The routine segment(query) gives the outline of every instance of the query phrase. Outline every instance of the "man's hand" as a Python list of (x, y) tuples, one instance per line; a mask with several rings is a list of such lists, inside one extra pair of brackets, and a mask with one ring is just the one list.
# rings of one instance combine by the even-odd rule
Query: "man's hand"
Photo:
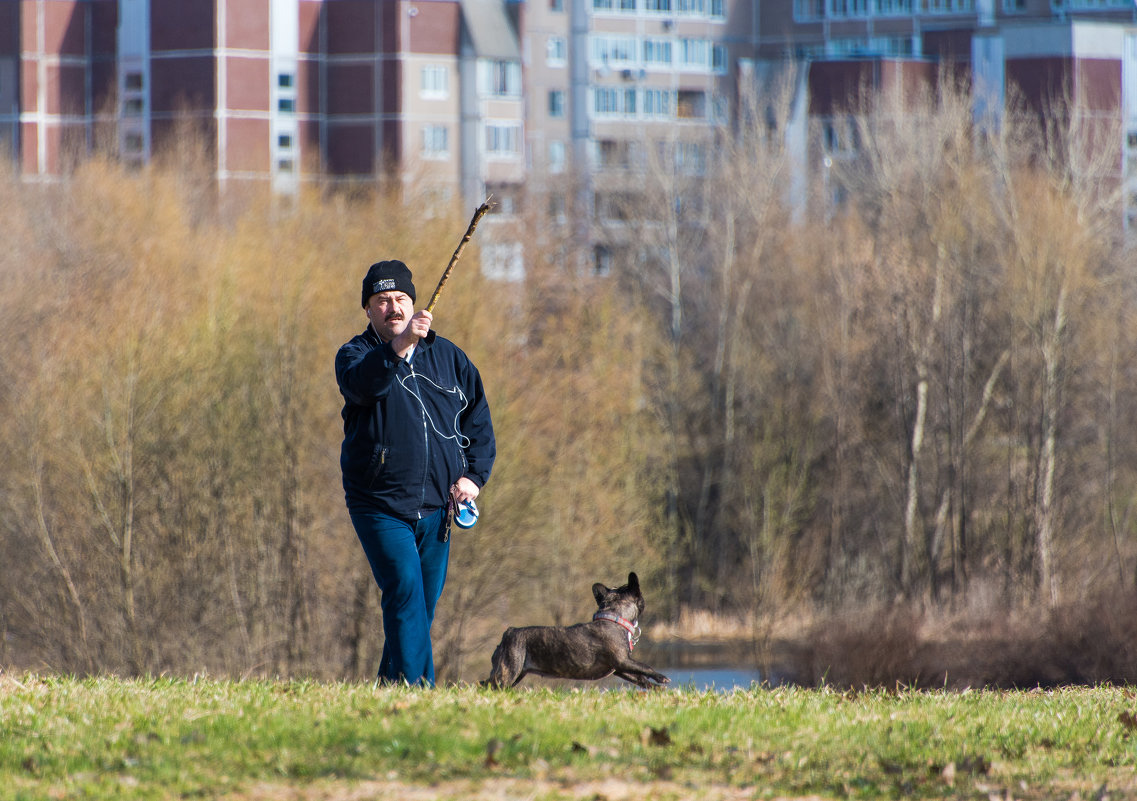
[(464, 476), (458, 479), (450, 489), (450, 494), (455, 504), (456, 505), (465, 501), (472, 501), (478, 496), (480, 489), (472, 480)]

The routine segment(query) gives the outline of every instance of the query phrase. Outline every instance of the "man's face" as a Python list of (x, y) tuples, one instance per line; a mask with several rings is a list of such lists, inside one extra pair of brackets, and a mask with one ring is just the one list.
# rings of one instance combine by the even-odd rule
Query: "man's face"
[(367, 309), (372, 324), (382, 340), (389, 341), (398, 335), (405, 329), (414, 313), (414, 303), (406, 293), (399, 291), (384, 291), (373, 295), (369, 299)]

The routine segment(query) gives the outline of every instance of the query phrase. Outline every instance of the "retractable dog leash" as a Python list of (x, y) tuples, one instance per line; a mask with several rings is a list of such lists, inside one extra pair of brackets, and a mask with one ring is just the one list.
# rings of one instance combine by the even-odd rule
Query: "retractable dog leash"
[(477, 523), (479, 512), (473, 499), (459, 503), (455, 512), (453, 520), (458, 527), (464, 529), (470, 529)]

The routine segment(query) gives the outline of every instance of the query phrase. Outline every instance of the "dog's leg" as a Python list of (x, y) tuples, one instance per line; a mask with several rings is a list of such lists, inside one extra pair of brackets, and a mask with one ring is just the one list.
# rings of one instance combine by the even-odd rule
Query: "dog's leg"
[[(669, 678), (645, 664), (629, 658), (614, 671), (617, 676), (642, 687), (648, 688), (669, 683)], [(657, 685), (651, 684), (653, 680)]]
[(515, 630), (509, 627), (503, 635), (502, 639), (492, 655), (492, 666), (490, 675), (486, 682), (490, 687), (499, 688), (516, 686), (526, 674), (524, 667), (524, 648), (519, 646), (514, 635)]

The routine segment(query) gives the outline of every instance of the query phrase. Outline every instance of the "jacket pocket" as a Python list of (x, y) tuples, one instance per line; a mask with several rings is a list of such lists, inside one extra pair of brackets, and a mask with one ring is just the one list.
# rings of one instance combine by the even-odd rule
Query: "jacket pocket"
[(381, 445), (376, 445), (373, 450), (372, 455), (365, 473), (365, 484), (369, 490), (385, 466), (389, 450), (390, 449)]

